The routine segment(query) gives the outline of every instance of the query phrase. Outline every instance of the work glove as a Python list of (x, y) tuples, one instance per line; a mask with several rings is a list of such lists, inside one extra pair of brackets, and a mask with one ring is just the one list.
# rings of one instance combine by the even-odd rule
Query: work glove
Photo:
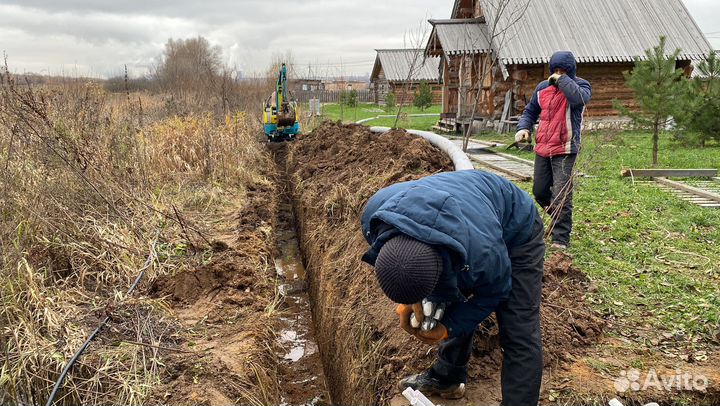
[(424, 331), (420, 330), (416, 335), (417, 338), (424, 343), (430, 345), (435, 345), (448, 338), (448, 330), (443, 324), (438, 322), (432, 330), (428, 331)]
[(437, 344), (448, 337), (448, 332), (446, 327), (442, 325), (439, 321), (444, 316), (446, 305), (445, 303), (434, 303), (425, 299), (420, 303), (409, 305), (401, 304), (397, 306), (396, 312), (400, 318), (400, 327), (408, 333), (414, 336), (422, 342), (431, 345)]
[(408, 333), (412, 335), (416, 335), (418, 328), (413, 327), (411, 323), (411, 319), (415, 311), (421, 316), (420, 323), (423, 321), (422, 316), (423, 312), (421, 303), (417, 303), (412, 305), (407, 305), (401, 304), (397, 306), (396, 311), (400, 319), (400, 327)]
[(549, 84), (552, 86), (556, 86), (558, 82), (562, 75), (557, 73), (553, 73), (548, 79)]
[(520, 142), (524, 142), (529, 143), (531, 140), (531, 138), (529, 130), (525, 129), (518, 131), (515, 136), (515, 142), (520, 143)]

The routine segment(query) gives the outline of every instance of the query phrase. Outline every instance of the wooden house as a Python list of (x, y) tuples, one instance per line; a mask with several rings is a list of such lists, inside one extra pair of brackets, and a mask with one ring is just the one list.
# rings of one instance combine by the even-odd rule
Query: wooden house
[(472, 123), (479, 128), (490, 126), (509, 129), (531, 98), (536, 85), (549, 76), (549, 60), (554, 51), (571, 50), (578, 61), (578, 75), (593, 85), (593, 98), (586, 110), (586, 124), (593, 128), (618, 122), (617, 112), (613, 107), (614, 99), (631, 106), (633, 94), (625, 85), (623, 72), (632, 69), (636, 58), (643, 58), (645, 50), (657, 45), (661, 36), (666, 36), (668, 53), (681, 49), (677, 65), (691, 75), (693, 62), (704, 59), (712, 48), (681, 0), (576, 0), (560, 3), (548, 0), (455, 0), (450, 20), (430, 20), (432, 31), (424, 53), (430, 57), (440, 57), (440, 71), (443, 93), (443, 109), (439, 127), (457, 132)]
[(429, 83), (433, 92), (433, 103), (439, 103), (442, 97), (442, 91), (438, 77), (440, 58), (435, 56), (425, 57), (423, 49), (378, 49), (375, 63), (372, 72), (370, 80), (375, 103), (381, 105), (385, 105), (385, 96), (389, 93), (394, 93), (397, 104), (411, 104), (413, 100), (417, 86), (424, 81)]

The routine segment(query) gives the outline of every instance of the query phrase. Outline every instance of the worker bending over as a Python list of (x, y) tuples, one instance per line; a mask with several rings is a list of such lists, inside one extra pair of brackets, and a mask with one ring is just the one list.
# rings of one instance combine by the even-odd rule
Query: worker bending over
[[(539, 312), (545, 248), (542, 223), (532, 200), (525, 192), (501, 177), (481, 171), (461, 171), (434, 175), (419, 180), (392, 185), (377, 192), (368, 202), (362, 217), (363, 233), (370, 246), (362, 260), (372, 265), (381, 288), (390, 299), (399, 304), (400, 327), (426, 344), (439, 344), (437, 361), (423, 373), (404, 378), (400, 383), (401, 389), (411, 387), (428, 395), (439, 395), (446, 398), (461, 398), (464, 394), (473, 335), (478, 325), (494, 311), (497, 316), (503, 353), (502, 386), (503, 406), (535, 406), (538, 402), (543, 367)], [(434, 306), (430, 317), (423, 316), (423, 304)], [(423, 327), (434, 327), (424, 332)]]

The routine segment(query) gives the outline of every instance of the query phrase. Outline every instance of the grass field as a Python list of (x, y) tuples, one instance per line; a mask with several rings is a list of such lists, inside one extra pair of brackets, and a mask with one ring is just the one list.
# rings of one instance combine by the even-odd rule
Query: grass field
[[(681, 200), (649, 184), (637, 183), (619, 176), (622, 168), (650, 168), (652, 146), (649, 133), (626, 132), (617, 134), (596, 133), (584, 135), (582, 151), (577, 170), (589, 176), (577, 180), (575, 200), (573, 241), (570, 248), (577, 266), (592, 278), (598, 288), (588, 299), (607, 317), (618, 320), (629, 327), (618, 329), (614, 333), (651, 345), (664, 335), (684, 332), (691, 344), (696, 337), (705, 342), (717, 339), (720, 325), (720, 210), (703, 208)], [(661, 139), (659, 166), (670, 168), (720, 168), (720, 145), (715, 144), (702, 149), (685, 147), (673, 141), (669, 134)], [(479, 138), (510, 142), (513, 135), (491, 135)], [(533, 160), (533, 154), (528, 152), (513, 152), (519, 156)], [(639, 334), (636, 327), (648, 329), (651, 333)], [(530, 192), (531, 183), (524, 183), (523, 187)]]
[[(380, 106), (373, 104), (360, 104), (356, 107), (352, 108), (344, 107), (337, 104), (325, 104), (323, 107), (323, 117), (334, 121), (339, 120), (346, 122), (355, 122), (359, 120), (381, 116), (397, 114), (397, 108), (387, 111)], [(441, 106), (435, 105), (428, 108), (423, 111), (413, 106), (402, 106), (401, 118), (398, 124), (398, 128), (425, 130), (430, 130), (433, 125), (438, 121), (441, 110)], [(372, 126), (381, 126), (392, 127), (395, 121), (395, 118), (379, 118), (365, 123), (365, 125)], [(438, 116), (424, 117), (406, 117), (413, 114), (435, 114)]]

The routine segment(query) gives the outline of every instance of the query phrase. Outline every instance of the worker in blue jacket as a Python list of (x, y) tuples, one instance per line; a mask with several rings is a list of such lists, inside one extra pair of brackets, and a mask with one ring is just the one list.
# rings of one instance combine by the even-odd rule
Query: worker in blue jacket
[[(368, 202), (362, 217), (362, 229), (370, 248), (362, 259), (373, 266), (379, 285), (388, 297), (399, 305), (397, 310), (402, 328), (426, 344), (439, 344), (438, 356), (432, 367), (420, 374), (407, 377), (400, 381), (401, 389), (411, 387), (428, 395), (437, 395), (447, 398), (461, 398), (464, 394), (473, 335), (478, 325), (494, 311), (497, 317), (504, 357), (502, 375), (503, 406), (538, 405), (543, 366), (539, 311), (545, 248), (542, 223), (530, 196), (504, 178), (481, 171), (461, 171), (438, 174), (414, 181), (396, 184), (378, 191)], [(423, 316), (423, 303), (440, 304), (445, 308), (444, 315)], [(418, 326), (431, 319), (437, 324), (427, 332)]]

